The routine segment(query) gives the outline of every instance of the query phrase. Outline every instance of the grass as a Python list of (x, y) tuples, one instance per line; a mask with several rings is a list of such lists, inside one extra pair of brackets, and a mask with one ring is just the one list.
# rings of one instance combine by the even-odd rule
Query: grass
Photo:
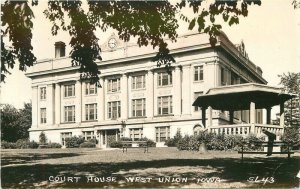
[[(193, 152), (187, 151), (179, 151), (174, 148), (150, 148), (148, 153), (143, 154), (143, 149), (128, 149), (128, 153), (122, 153), (120, 149), (107, 151), (96, 149), (44, 149), (12, 150), (1, 150), (2, 157), (1, 160), (1, 180), (3, 188), (87, 188), (120, 187), (128, 188), (139, 187), (175, 187), (198, 188), (247, 188), (251, 187), (256, 188), (294, 188), (299, 186), (299, 181), (296, 177), (299, 170), (299, 153), (295, 153), (291, 159), (287, 159), (285, 155), (278, 155), (270, 157), (266, 157), (262, 155), (247, 155), (242, 165), (240, 155), (235, 152), (219, 152), (215, 151), (206, 153)], [(94, 176), (98, 178), (117, 177), (115, 182), (87, 182), (86, 176)], [(57, 178), (72, 177), (80, 177), (77, 183), (75, 181), (55, 182), (49, 181), (49, 176), (61, 176)], [(258, 176), (258, 179), (274, 177), (275, 182), (263, 184), (262, 182), (258, 183), (249, 182), (246, 180)], [(170, 178), (178, 179), (187, 177), (188, 181), (179, 183), (159, 182), (164, 178)], [(219, 177), (222, 181), (210, 183), (204, 179), (212, 177)], [(125, 179), (130, 177), (135, 178), (135, 182), (127, 182)], [(147, 178), (152, 180), (149, 182), (145, 182)]]

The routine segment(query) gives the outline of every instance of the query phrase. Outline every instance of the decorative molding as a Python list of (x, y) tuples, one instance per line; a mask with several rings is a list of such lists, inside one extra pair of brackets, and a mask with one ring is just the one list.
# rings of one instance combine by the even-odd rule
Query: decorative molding
[(119, 95), (111, 95), (107, 98), (111, 101), (115, 101), (120, 99)]

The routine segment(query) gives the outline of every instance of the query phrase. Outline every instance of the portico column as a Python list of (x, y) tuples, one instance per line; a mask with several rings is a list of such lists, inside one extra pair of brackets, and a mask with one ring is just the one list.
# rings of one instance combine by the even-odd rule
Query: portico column
[(193, 108), (191, 100), (191, 84), (192, 82), (191, 77), (192, 79), (191, 72), (191, 65), (186, 65), (182, 67), (182, 78), (183, 76), (182, 83), (182, 88), (185, 90), (182, 90), (182, 114), (185, 115), (190, 115), (191, 113), (192, 108)]
[(208, 124), (207, 129), (208, 127), (208, 132), (210, 132), (210, 128), (212, 125), (212, 109), (210, 105), (208, 108)]
[(153, 115), (154, 109), (154, 105), (153, 107), (154, 103), (153, 99), (154, 97), (154, 93), (153, 89), (154, 85), (153, 80), (154, 82), (154, 77), (153, 70), (148, 70), (146, 82), (146, 91), (147, 89), (146, 98), (146, 116), (149, 118), (153, 117), (154, 113)]
[(253, 133), (254, 135), (255, 131), (255, 123), (256, 117), (255, 104), (256, 103), (252, 102), (250, 104), (250, 125), (251, 123), (250, 129), (250, 133)]
[(266, 124), (271, 124), (271, 109), (273, 108), (269, 107), (267, 108), (266, 109), (267, 116), (266, 117), (267, 121), (266, 119)]
[(38, 88), (37, 86), (33, 86), (32, 89), (32, 128), (37, 128), (38, 122), (38, 116), (39, 118), (38, 113)]
[(175, 82), (173, 86), (174, 86), (174, 115), (181, 115), (181, 74), (180, 67), (176, 66), (178, 67), (175, 67), (175, 71), (174, 71), (175, 73), (173, 77), (175, 76), (174, 80)]
[(280, 126), (283, 127), (284, 127), (284, 115), (285, 117), (284, 110), (284, 102), (281, 102), (280, 105)]
[(48, 125), (52, 126), (53, 124), (54, 109), (53, 111), (54, 104), (53, 100), (54, 98), (54, 91), (53, 86), (54, 88), (53, 84), (48, 84), (47, 86), (46, 99), (47, 109), (46, 107), (47, 113), (46, 112), (47, 120), (47, 125)]
[(123, 119), (127, 119), (128, 117), (128, 94), (127, 96), (128, 90), (128, 79), (126, 74), (125, 73), (122, 75), (121, 82), (121, 94), (122, 92), (121, 97), (121, 118)]
[(59, 83), (56, 83), (55, 86), (55, 124), (58, 125), (61, 123), (61, 118), (60, 114), (62, 113), (60, 113), (61, 107), (61, 91), (60, 93), (61, 87)]
[(76, 102), (78, 102), (75, 105), (75, 122), (77, 123), (81, 123), (82, 117), (82, 85), (81, 81), (78, 80), (77, 82), (76, 80), (75, 89)]
[(202, 123), (205, 129), (206, 127), (206, 111), (207, 107), (202, 107), (202, 116), (201, 120), (202, 118)]
[(100, 86), (101, 84), (102, 88), (98, 88), (97, 90), (99, 94), (99, 98), (98, 111), (98, 121), (103, 121), (104, 119), (104, 95), (105, 93), (103, 92), (104, 88), (104, 82), (103, 80), (105, 79), (101, 78), (100, 77), (99, 83), (100, 81)]

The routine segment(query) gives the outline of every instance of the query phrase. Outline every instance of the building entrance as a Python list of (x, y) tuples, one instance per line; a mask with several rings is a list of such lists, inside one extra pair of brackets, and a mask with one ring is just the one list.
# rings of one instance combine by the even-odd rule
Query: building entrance
[(112, 147), (110, 145), (111, 143), (119, 140), (120, 138), (120, 133), (119, 129), (111, 129), (107, 130), (99, 130), (98, 132), (100, 133), (99, 137), (100, 143), (100, 147), (104, 148), (108, 148)]

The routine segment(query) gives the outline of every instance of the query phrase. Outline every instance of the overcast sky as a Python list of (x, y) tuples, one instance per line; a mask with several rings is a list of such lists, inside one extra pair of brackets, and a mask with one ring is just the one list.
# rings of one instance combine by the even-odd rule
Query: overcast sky
[[(223, 30), (233, 43), (239, 43), (242, 39), (245, 44), (246, 50), (252, 62), (261, 67), (263, 71), (263, 77), (268, 81), (269, 85), (278, 86), (279, 82), (278, 74), (289, 72), (300, 72), (300, 9), (294, 10), (291, 4), (292, 0), (263, 0), (262, 6), (250, 6), (248, 17), (240, 19), (240, 24), (229, 27), (225, 25)], [(54, 58), (54, 42), (60, 40), (68, 43), (68, 33), (61, 33), (57, 36), (53, 37), (50, 30), (51, 26), (49, 22), (42, 13), (42, 10), (34, 11), (36, 18), (34, 22), (33, 38), (32, 42), (35, 54), (38, 59), (50, 58)], [(25, 77), (24, 73), (15, 69), (8, 77), (5, 84), (1, 83), (1, 103), (8, 103), (12, 104), (18, 108), (22, 108), (24, 102), (30, 102), (31, 98), (31, 80)], [(39, 9), (45, 9), (45, 3), (40, 2)], [(188, 32), (186, 28), (179, 32), (182, 33)], [(67, 54), (71, 48), (67, 46)], [(103, 41), (107, 40), (102, 37)], [(106, 34), (110, 35), (111, 33)]]

